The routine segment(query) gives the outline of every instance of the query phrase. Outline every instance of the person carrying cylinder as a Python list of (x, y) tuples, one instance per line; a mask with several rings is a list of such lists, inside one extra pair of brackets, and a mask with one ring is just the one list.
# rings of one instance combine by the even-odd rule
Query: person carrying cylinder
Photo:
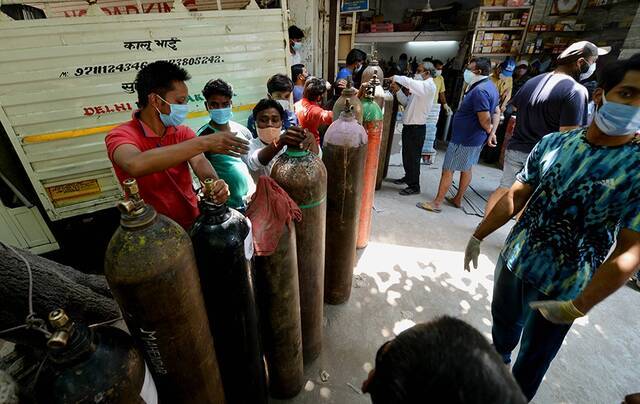
[[(432, 107), (434, 98), (436, 94), (436, 87), (431, 74), (436, 69), (426, 70), (424, 68), (412, 78), (398, 75), (393, 75), (391, 88), (400, 103), (406, 107), (403, 116), (402, 143), (402, 157), (405, 176), (392, 182), (397, 185), (406, 184), (406, 188), (400, 191), (401, 196), (420, 194), (420, 161), (426, 134), (426, 121)], [(412, 94), (408, 97), (399, 89), (398, 85), (408, 88)]]
[[(294, 85), (293, 81), (287, 76), (283, 74), (276, 74), (271, 76), (267, 82), (267, 98), (276, 100), (283, 108), (287, 116), (283, 123), (283, 127), (285, 130), (292, 126), (298, 126), (298, 120), (290, 100)], [(254, 138), (257, 137), (254, 115), (250, 114), (247, 120), (247, 127), (252, 133)]]
[(322, 108), (321, 103), (327, 91), (327, 82), (323, 79), (315, 77), (311, 77), (306, 81), (302, 100), (295, 104), (294, 109), (301, 127), (312, 133), (315, 138), (318, 145), (321, 145), (320, 126), (329, 126), (333, 121), (333, 112)]
[[(202, 182), (208, 178), (218, 179), (218, 175), (203, 153), (210, 152), (238, 157), (248, 152), (248, 141), (237, 137), (229, 132), (221, 132), (213, 136), (197, 137), (191, 129), (182, 125), (188, 114), (188, 89), (185, 83), (191, 78), (187, 71), (168, 61), (158, 61), (149, 64), (139, 71), (135, 81), (139, 110), (135, 111), (131, 120), (111, 130), (105, 139), (108, 155), (120, 183), (132, 177), (137, 179), (141, 197), (160, 213), (169, 217), (186, 229), (192, 225), (199, 212), (196, 194), (193, 189), (189, 166)], [(217, 180), (214, 186), (215, 201), (223, 204), (230, 194), (225, 180)]]
[[(198, 130), (197, 135), (203, 137), (213, 135), (219, 132), (230, 132), (236, 134), (237, 138), (248, 141), (253, 138), (249, 129), (238, 123), (231, 120), (233, 116), (232, 106), (233, 88), (221, 78), (208, 81), (202, 92), (205, 99), (205, 107), (208, 112), (210, 120)], [(228, 184), (230, 195), (226, 205), (242, 212), (246, 209), (247, 199), (255, 190), (255, 185), (246, 165), (239, 157), (208, 152), (204, 154), (220, 177)]]
[(287, 116), (281, 104), (272, 99), (261, 99), (254, 108), (252, 113), (256, 124), (257, 138), (251, 140), (249, 144), (249, 152), (244, 159), (255, 181), (262, 175), (270, 176), (271, 170), (276, 158), (285, 151), (285, 146), (292, 146), (321, 155), (321, 150), (312, 133), (298, 126), (293, 126), (283, 131), (283, 126)]

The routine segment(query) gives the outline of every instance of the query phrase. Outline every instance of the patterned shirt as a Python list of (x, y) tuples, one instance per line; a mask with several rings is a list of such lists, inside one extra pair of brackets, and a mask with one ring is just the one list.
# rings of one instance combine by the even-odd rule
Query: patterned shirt
[(508, 268), (518, 277), (528, 282), (553, 299), (569, 300), (577, 297), (590, 281), (595, 271), (607, 257), (620, 229), (629, 229), (640, 233), (640, 144), (637, 140), (618, 147), (608, 147), (592, 145), (586, 140), (586, 128), (579, 128), (565, 133), (553, 133), (546, 136), (532, 150), (522, 171), (517, 176), (518, 181), (529, 185), (534, 189), (523, 215), (510, 232), (501, 254)]

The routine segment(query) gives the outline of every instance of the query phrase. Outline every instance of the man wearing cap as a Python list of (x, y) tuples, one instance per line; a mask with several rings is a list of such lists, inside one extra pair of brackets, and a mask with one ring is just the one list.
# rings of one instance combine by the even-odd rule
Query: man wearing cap
[(542, 137), (553, 132), (565, 132), (587, 124), (588, 110), (588, 93), (585, 87), (577, 82), (582, 78), (590, 77), (595, 71), (597, 56), (607, 54), (610, 49), (599, 48), (587, 41), (580, 41), (569, 46), (557, 59), (557, 68), (552, 72), (536, 76), (527, 81), (512, 99), (510, 103), (517, 115), (516, 124), (513, 136), (508, 143), (504, 159), (503, 175), (498, 188), (489, 198), (485, 211), (485, 218), (496, 204), (508, 191), (515, 181), (516, 175), (524, 166), (527, 156)]
[(507, 105), (512, 96), (513, 80), (512, 76), (515, 68), (515, 63), (513, 59), (509, 58), (495, 67), (490, 79), (497, 87), (500, 98), (499, 108), (501, 112), (504, 112)]

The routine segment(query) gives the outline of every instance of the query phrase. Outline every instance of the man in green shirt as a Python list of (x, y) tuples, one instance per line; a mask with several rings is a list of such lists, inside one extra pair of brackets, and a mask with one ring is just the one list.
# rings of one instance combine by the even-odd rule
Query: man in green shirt
[[(252, 139), (252, 135), (249, 129), (238, 123), (230, 120), (233, 116), (232, 107), (233, 88), (220, 78), (208, 81), (202, 92), (205, 99), (205, 105), (210, 117), (210, 121), (198, 130), (198, 136), (206, 136), (218, 132), (230, 132), (235, 133), (237, 137), (248, 141)], [(227, 205), (244, 213), (246, 206), (247, 198), (254, 192), (255, 186), (245, 163), (239, 158), (221, 154), (206, 153), (205, 155), (221, 178), (228, 184), (230, 194)]]

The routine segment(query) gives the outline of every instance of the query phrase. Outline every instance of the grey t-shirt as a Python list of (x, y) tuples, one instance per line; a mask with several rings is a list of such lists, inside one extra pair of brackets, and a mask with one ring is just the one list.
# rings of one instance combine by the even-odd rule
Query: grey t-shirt
[(550, 133), (558, 131), (561, 126), (582, 126), (587, 124), (588, 108), (588, 93), (585, 87), (566, 74), (545, 73), (529, 79), (520, 89), (511, 102), (517, 109), (516, 125), (513, 136), (509, 142), (508, 149), (529, 153), (542, 137)]

